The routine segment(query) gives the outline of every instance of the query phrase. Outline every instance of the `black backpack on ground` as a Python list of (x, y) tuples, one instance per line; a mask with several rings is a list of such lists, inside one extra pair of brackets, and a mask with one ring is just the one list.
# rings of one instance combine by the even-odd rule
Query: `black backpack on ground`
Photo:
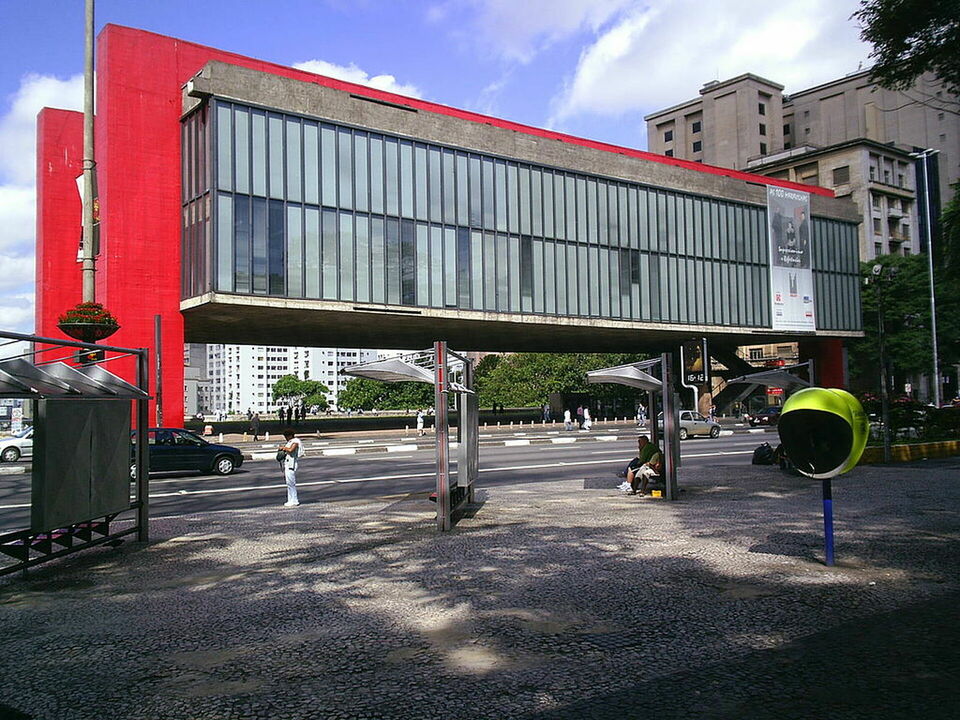
[(768, 442), (764, 442), (753, 451), (752, 464), (757, 465), (770, 465), (775, 464), (775, 455), (773, 449)]

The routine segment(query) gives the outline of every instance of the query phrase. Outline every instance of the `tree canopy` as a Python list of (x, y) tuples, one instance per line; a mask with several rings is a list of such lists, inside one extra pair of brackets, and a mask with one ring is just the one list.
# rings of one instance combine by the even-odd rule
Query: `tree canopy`
[(363, 378), (351, 378), (338, 395), (337, 404), (340, 409), (365, 410), (407, 410), (428, 408), (434, 404), (434, 389), (432, 384), (416, 382), (405, 382), (391, 383)]
[(314, 380), (301, 380), (295, 375), (285, 375), (278, 379), (272, 389), (274, 401), (278, 403), (296, 404), (300, 402), (309, 407), (317, 406), (322, 410), (327, 408), (328, 402), (324, 394), (330, 391), (324, 383)]
[(874, 46), (870, 56), (875, 62), (871, 75), (883, 87), (901, 90), (911, 87), (919, 76), (928, 71), (938, 76), (950, 92), (960, 95), (960, 0), (861, 0), (860, 9), (852, 15), (861, 25), (861, 38)]

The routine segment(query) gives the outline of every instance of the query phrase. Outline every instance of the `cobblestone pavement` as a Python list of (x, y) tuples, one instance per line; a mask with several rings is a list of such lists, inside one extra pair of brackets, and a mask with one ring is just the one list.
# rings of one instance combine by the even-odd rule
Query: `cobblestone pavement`
[(383, 498), (363, 504), (319, 504), (214, 513), (153, 522), (151, 544), (89, 550), (19, 577), (0, 579), (0, 718), (185, 720), (339, 718), (684, 718), (955, 718), (960, 704), (960, 561), (960, 461), (953, 459), (893, 468), (863, 467), (833, 482), (838, 566), (823, 566), (820, 484), (773, 469), (739, 464), (715, 467), (709, 477), (681, 476), (685, 491), (675, 503), (620, 494), (615, 479), (578, 478), (481, 490), (482, 504), (447, 535), (435, 533), (426, 496)]

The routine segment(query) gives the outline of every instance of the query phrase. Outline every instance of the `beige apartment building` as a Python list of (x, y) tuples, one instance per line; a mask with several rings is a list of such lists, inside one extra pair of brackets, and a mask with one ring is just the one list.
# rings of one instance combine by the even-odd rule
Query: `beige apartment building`
[[(957, 97), (947, 92), (938, 79), (927, 73), (909, 91), (887, 91), (870, 80), (868, 70), (786, 96), (780, 84), (749, 73), (722, 82), (709, 82), (700, 90), (700, 97), (646, 116), (649, 150), (670, 156), (832, 187), (839, 196), (851, 196), (863, 210), (864, 220), (860, 236), (861, 258), (867, 260), (884, 253), (912, 253), (920, 250), (916, 171), (911, 151), (929, 148), (939, 151), (928, 170), (938, 173), (935, 184), (942, 204), (952, 196), (950, 185), (960, 179), (960, 115)], [(935, 198), (932, 213), (939, 214)]]

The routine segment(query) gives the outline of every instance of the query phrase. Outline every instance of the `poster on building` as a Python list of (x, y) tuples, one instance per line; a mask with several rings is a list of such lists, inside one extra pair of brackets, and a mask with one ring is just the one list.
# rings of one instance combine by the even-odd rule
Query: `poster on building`
[(771, 256), (770, 267), (772, 310), (772, 329), (777, 330), (816, 331), (813, 279), (811, 264), (812, 249), (811, 244), (810, 197), (808, 193), (781, 187), (768, 186), (768, 215)]

